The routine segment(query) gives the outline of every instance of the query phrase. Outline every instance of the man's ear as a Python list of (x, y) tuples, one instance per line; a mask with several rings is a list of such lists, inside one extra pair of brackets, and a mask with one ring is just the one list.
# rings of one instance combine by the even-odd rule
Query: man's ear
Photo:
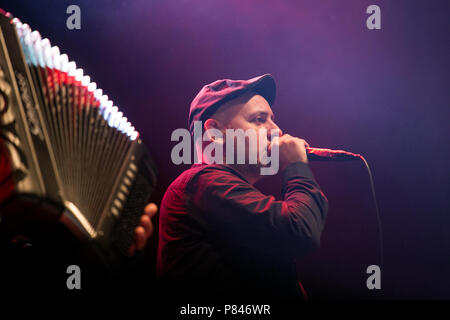
[(219, 120), (211, 118), (207, 119), (204, 123), (205, 134), (208, 136), (209, 140), (218, 143), (224, 143), (222, 125)]
[(212, 118), (208, 118), (204, 123), (204, 130), (207, 131), (209, 129), (221, 129), (219, 128), (221, 124), (220, 123), (218, 120)]

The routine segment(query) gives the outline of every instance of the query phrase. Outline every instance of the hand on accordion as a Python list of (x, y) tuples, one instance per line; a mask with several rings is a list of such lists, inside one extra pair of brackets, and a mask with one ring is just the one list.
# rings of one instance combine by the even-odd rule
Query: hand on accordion
[(135, 240), (133, 244), (130, 248), (128, 253), (130, 257), (136, 253), (134, 252), (144, 249), (150, 236), (153, 234), (153, 225), (151, 220), (153, 216), (157, 213), (158, 208), (155, 203), (149, 203), (144, 209), (144, 213), (141, 217), (140, 221), (140, 225), (135, 229)]

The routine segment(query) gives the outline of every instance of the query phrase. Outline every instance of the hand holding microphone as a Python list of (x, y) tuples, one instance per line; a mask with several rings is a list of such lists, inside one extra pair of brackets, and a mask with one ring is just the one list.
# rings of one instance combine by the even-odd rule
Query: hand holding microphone
[(308, 160), (306, 148), (310, 146), (305, 140), (292, 136), (288, 134), (284, 134), (278, 138), (272, 139), (271, 146), (274, 144), (278, 144), (279, 152), (280, 169), (284, 170), (289, 164), (297, 162), (302, 162), (308, 164)]
[(303, 139), (292, 136), (288, 134), (284, 134), (278, 138), (272, 141), (272, 144), (278, 143), (279, 147), (280, 169), (282, 170), (292, 163), (301, 162), (308, 164), (308, 161), (344, 161), (359, 160), (362, 158), (360, 154), (356, 154), (341, 150), (335, 150), (324, 148), (311, 148), (307, 142)]

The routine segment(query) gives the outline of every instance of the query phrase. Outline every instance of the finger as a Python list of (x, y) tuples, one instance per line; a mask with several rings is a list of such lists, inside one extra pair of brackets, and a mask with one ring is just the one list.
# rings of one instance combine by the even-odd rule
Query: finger
[(135, 238), (136, 238), (135, 242), (136, 246), (136, 250), (141, 250), (145, 247), (147, 238), (146, 237), (144, 228), (142, 226), (138, 226), (135, 230)]
[(305, 146), (309, 148), (310, 147), (309, 143), (305, 140), (304, 139)]
[(148, 215), (143, 215), (140, 220), (140, 224), (144, 229), (146, 238), (148, 238), (152, 235), (153, 231), (153, 225)]
[(155, 203), (149, 203), (144, 209), (144, 213), (151, 219), (157, 212), (158, 210), (158, 208)]
[(303, 139), (299, 138), (297, 138), (298, 140), (299, 141), (306, 147), (304, 148), (309, 147), (309, 145), (307, 141)]

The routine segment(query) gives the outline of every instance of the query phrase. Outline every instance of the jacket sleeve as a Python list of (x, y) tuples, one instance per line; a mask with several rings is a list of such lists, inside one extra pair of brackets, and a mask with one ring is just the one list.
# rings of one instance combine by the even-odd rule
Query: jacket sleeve
[(265, 195), (248, 183), (223, 167), (217, 166), (209, 166), (197, 173), (192, 180), (188, 187), (190, 191), (190, 202), (200, 213), (202, 219), (221, 241), (229, 242), (249, 250), (260, 250), (270, 253), (299, 257), (311, 250), (318, 248), (328, 208), (328, 202), (314, 178), (309, 166), (301, 162), (290, 164), (283, 172), (283, 201), (276, 201), (274, 197)]

